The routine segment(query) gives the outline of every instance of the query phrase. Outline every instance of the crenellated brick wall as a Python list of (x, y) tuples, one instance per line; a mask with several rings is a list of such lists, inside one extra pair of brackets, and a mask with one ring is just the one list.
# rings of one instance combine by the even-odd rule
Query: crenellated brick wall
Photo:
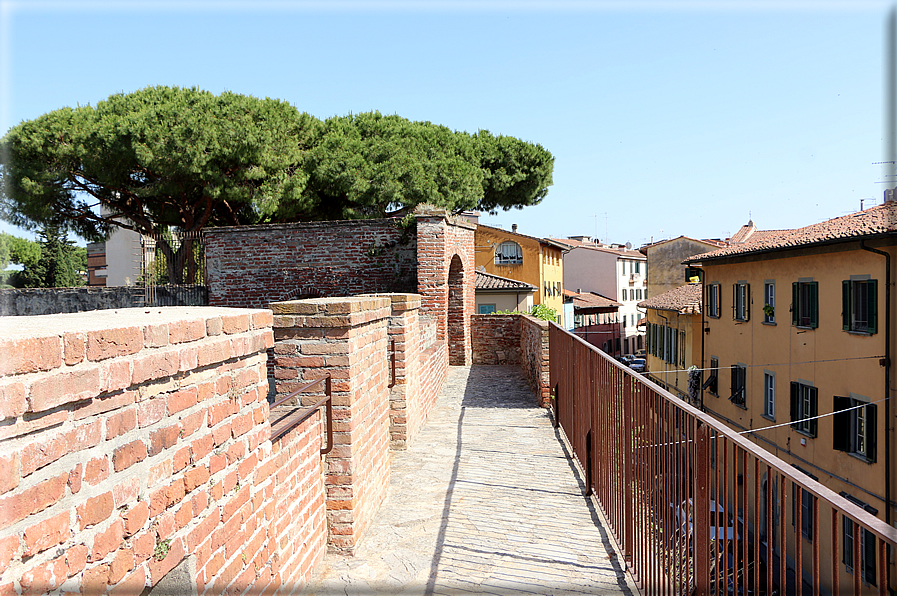
[(136, 594), (151, 586), (165, 593), (217, 594), (299, 588), (325, 550), (324, 493), (320, 454), (320, 415), (316, 415), (274, 443), (270, 442), (264, 352), (273, 342), (270, 311), (188, 308), (139, 309), (0, 319), (0, 541), (0, 594), (58, 592)]
[(520, 365), (542, 407), (550, 407), (548, 322), (527, 315), (515, 314), (504, 315), (489, 314), (485, 315), (472, 315), (471, 320), (472, 354), (473, 365)]

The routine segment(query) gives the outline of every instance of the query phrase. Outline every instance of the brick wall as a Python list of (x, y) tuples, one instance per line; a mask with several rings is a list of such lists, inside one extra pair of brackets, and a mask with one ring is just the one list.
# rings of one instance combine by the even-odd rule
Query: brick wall
[(475, 225), (449, 216), (443, 211), (417, 213), (417, 259), (418, 291), (422, 300), (422, 312), (435, 317), (437, 321), (437, 339), (449, 342), (450, 365), (471, 364), (470, 316), (474, 309), (475, 300), (474, 281), (475, 276), (474, 241)]
[(310, 297), (340, 296), (379, 292), (414, 292), (417, 284), (416, 241), (413, 227), (407, 230), (400, 228), (398, 219), (380, 219), (210, 228), (204, 229), (207, 275), (209, 286), (209, 305), (265, 308), (271, 302)]
[(359, 540), (385, 497), (389, 479), (389, 401), (387, 357), (387, 326), (392, 310), (389, 297), (357, 296), (341, 298), (325, 298), (279, 302), (270, 305), (274, 312), (276, 388), (279, 396), (293, 392), (304, 381), (320, 378), (329, 371), (332, 378), (334, 448), (326, 457), (326, 500), (330, 550), (346, 554), (353, 554)]
[(166, 591), (174, 568), (185, 569), (198, 594), (238, 593), (299, 585), (322, 556), (325, 545), (319, 419), (314, 417), (272, 445), (266, 400), (265, 349), (273, 343), (270, 311), (202, 308), (134, 309), (0, 320), (0, 534), (0, 594), (62, 592), (134, 594), (151, 585)]
[(472, 354), (473, 363), (483, 365), (517, 365), (521, 367), (542, 407), (550, 407), (548, 322), (526, 315), (489, 315), (472, 315), (471, 320)]

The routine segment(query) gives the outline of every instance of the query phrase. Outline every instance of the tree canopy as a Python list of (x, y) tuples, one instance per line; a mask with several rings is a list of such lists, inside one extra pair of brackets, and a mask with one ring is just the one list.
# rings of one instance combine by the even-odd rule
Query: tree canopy
[[(424, 202), (456, 212), (472, 208), (491, 212), (540, 203), (552, 182), (553, 156), (541, 146), (485, 131), (472, 134), (376, 112), (330, 118), (323, 122), (282, 101), (227, 92), (217, 95), (197, 89), (159, 86), (112, 96), (93, 107), (62, 108), (15, 126), (0, 141), (0, 218), (30, 230), (47, 224), (97, 242), (107, 236), (113, 225), (156, 236), (170, 225), (189, 233), (210, 225), (236, 225), (270, 222), (381, 217), (403, 213)], [(188, 242), (175, 249), (163, 240), (161, 247), (169, 263), (178, 268), (192, 247)]]

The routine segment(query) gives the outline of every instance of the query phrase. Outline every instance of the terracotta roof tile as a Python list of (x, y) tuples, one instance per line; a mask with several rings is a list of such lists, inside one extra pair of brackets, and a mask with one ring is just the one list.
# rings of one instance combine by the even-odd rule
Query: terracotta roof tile
[(688, 258), (683, 262), (691, 263), (722, 258), (731, 256), (795, 248), (833, 241), (845, 240), (890, 233), (897, 233), (897, 201), (887, 203), (845, 216), (832, 219), (801, 228), (790, 230), (774, 230), (761, 233), (756, 230), (744, 244), (738, 244)]
[(475, 289), (496, 290), (534, 291), (538, 288), (530, 284), (491, 274), (477, 270), (475, 273)]
[(648, 308), (656, 310), (673, 311), (682, 314), (701, 314), (702, 292), (702, 285), (699, 283), (690, 283), (640, 302), (636, 305), (640, 308)]
[(571, 293), (572, 301), (575, 308), (609, 308), (620, 307), (621, 304), (597, 293), (592, 292), (590, 293)]

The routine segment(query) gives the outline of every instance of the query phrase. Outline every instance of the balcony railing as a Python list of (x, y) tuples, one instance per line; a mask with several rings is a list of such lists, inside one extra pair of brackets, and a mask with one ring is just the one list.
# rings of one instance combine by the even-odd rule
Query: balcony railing
[[(579, 338), (552, 324), (550, 330), (550, 382), (555, 394), (554, 413), (586, 475), (586, 481), (604, 513), (627, 563), (643, 594), (886, 594), (895, 589), (894, 564), (897, 530), (730, 429), (622, 365)], [(852, 545), (845, 553), (845, 539)]]

